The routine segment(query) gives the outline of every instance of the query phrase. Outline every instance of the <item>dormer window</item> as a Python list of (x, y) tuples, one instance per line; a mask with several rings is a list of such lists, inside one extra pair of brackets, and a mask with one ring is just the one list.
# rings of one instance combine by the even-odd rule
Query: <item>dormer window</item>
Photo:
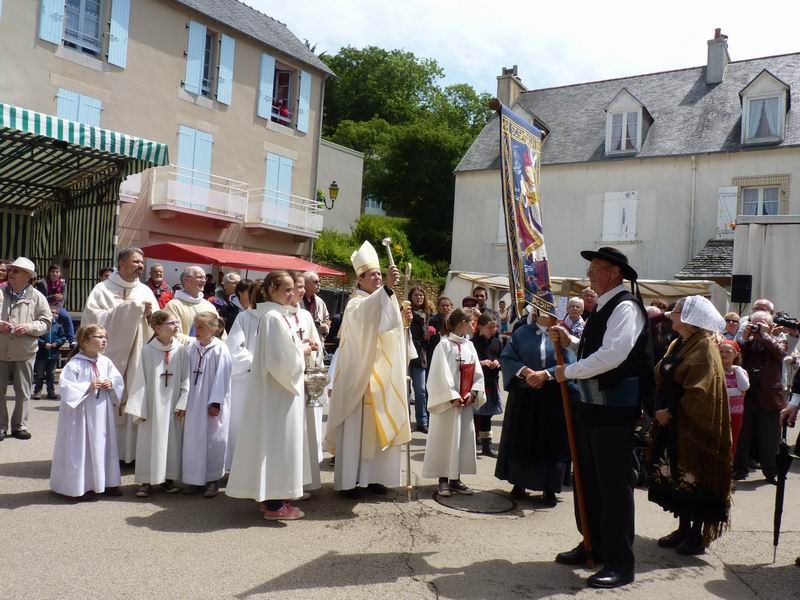
[(638, 130), (639, 112), (631, 112), (611, 114), (611, 135), (610, 152), (638, 151)]
[(742, 130), (741, 143), (746, 144), (760, 144), (779, 143), (783, 141), (784, 133), (785, 115), (788, 109), (787, 101), (789, 88), (786, 84), (766, 70), (764, 70), (749, 83), (740, 93), (742, 104)]
[(605, 148), (607, 156), (636, 154), (640, 151), (649, 126), (653, 121), (652, 117), (644, 106), (627, 88), (623, 88), (617, 95), (606, 107), (606, 139)]

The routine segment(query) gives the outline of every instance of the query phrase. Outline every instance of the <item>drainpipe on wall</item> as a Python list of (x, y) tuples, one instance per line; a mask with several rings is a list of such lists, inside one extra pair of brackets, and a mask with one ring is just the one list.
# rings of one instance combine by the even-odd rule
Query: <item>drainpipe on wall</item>
[(692, 185), (690, 199), (690, 220), (689, 229), (688, 252), (687, 262), (693, 258), (693, 242), (695, 226), (695, 214), (696, 192), (696, 176), (697, 168), (695, 156), (691, 156), (692, 174)]
[[(321, 84), (319, 117), (318, 124), (318, 136), (313, 159), (314, 184), (311, 197), (315, 200), (317, 196), (316, 192), (318, 188), (318, 178), (319, 148), (321, 140), (321, 135), (324, 113), (325, 83), (324, 78)], [(309, 254), (309, 261), (313, 263), (314, 238), (311, 238)]]

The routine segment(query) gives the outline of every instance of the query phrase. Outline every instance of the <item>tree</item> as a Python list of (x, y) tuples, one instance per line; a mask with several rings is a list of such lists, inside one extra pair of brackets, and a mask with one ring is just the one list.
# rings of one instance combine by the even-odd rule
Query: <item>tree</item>
[(323, 57), (326, 63), (338, 76), (326, 85), (324, 129), (323, 136), (333, 135), (341, 121), (368, 121), (376, 117), (393, 124), (407, 123), (415, 119), (423, 106), (427, 105), (437, 89), (435, 83), (444, 75), (436, 60), (418, 58), (412, 53), (399, 50), (386, 50), (374, 46), (358, 49), (349, 46), (341, 49), (336, 55)]

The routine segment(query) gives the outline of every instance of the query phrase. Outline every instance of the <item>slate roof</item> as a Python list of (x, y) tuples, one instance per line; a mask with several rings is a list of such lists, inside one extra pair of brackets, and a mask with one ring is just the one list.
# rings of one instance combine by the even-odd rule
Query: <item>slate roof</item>
[(286, 25), (237, 0), (176, 0), (176, 2), (205, 15), (242, 33), (330, 76), (334, 74), (326, 64), (321, 60), (299, 39), (290, 31)]
[[(740, 133), (742, 108), (739, 94), (764, 68), (791, 86), (792, 106), (800, 106), (800, 53), (729, 62), (722, 84), (707, 85), (705, 81), (705, 66), (622, 78), (528, 91), (521, 94), (518, 103), (550, 126), (551, 132), (543, 146), (542, 165), (555, 164), (627, 160), (632, 157), (605, 157), (606, 115), (604, 108), (625, 87), (642, 102), (654, 119), (637, 158), (755, 150), (763, 147), (745, 147), (740, 144)], [(475, 140), (456, 168), (456, 171), (499, 169), (499, 120), (495, 115)], [(786, 115), (784, 142), (769, 147), (788, 147), (800, 145), (800, 117), (791, 109)]]
[(701, 279), (731, 277), (734, 254), (734, 239), (725, 240), (709, 240), (703, 248), (674, 276), (678, 279)]

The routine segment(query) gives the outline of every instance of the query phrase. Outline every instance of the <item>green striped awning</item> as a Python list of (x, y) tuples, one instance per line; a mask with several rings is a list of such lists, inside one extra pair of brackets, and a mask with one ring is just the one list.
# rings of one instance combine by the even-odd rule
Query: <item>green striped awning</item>
[(36, 208), (43, 202), (60, 200), (65, 192), (96, 185), (107, 179), (121, 179), (151, 167), (165, 165), (169, 162), (167, 145), (21, 108), (0, 103), (0, 209), (28, 212)]

